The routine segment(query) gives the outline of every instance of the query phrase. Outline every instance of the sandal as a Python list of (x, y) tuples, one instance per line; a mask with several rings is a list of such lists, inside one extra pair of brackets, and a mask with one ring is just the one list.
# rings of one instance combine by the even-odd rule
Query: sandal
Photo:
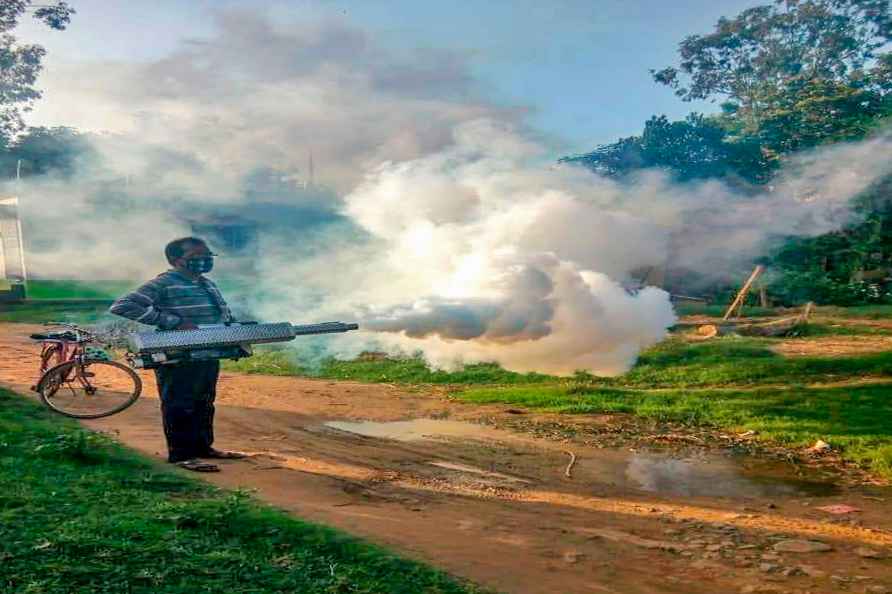
[(221, 470), (217, 465), (196, 459), (192, 459), (173, 463), (177, 466), (184, 469), (196, 472), (218, 472)]
[(247, 457), (247, 455), (241, 452), (217, 450), (212, 448), (199, 457), (210, 459), (242, 459)]

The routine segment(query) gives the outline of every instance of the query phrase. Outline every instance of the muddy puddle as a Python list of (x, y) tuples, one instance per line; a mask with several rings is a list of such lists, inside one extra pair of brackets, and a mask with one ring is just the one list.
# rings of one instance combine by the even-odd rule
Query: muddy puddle
[[(820, 497), (838, 494), (838, 487), (825, 480), (814, 480), (796, 474), (796, 467), (791, 464), (743, 456), (731, 456), (718, 453), (701, 453), (693, 454), (607, 449), (579, 448), (574, 446), (577, 459), (573, 471), (574, 483), (591, 483), (593, 488), (608, 486), (673, 496), (747, 498), (784, 497)], [(546, 444), (505, 431), (473, 423), (439, 419), (422, 419), (388, 422), (360, 421), (332, 421), (324, 424), (328, 428), (374, 438), (402, 441), (437, 440), (501, 441), (507, 449), (521, 442), (530, 459), (538, 454), (549, 459), (536, 465), (540, 468), (554, 468), (555, 444)]]
[(605, 452), (599, 449), (594, 456), (579, 460), (580, 471), (614, 485), (654, 493), (678, 496), (700, 496), (737, 498), (814, 497), (831, 496), (839, 491), (832, 483), (796, 476), (795, 469), (791, 464), (760, 460), (749, 457), (706, 454), (684, 457), (657, 452)]
[(402, 441), (413, 441), (425, 439), (444, 438), (493, 439), (504, 441), (512, 440), (513, 436), (509, 433), (474, 423), (437, 419), (422, 418), (403, 421), (384, 422), (364, 421), (353, 422), (341, 421), (333, 421), (325, 423), (326, 427), (364, 436)]

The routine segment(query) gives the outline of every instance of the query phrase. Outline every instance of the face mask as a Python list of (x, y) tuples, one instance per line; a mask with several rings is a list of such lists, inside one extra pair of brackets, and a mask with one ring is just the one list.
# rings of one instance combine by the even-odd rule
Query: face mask
[(210, 256), (202, 256), (186, 259), (186, 268), (191, 272), (198, 274), (202, 274), (210, 272), (213, 267), (213, 258)]

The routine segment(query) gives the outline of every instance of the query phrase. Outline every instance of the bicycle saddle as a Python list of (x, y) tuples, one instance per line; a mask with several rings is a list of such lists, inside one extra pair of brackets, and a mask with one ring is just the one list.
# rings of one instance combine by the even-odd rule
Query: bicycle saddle
[(77, 341), (77, 336), (74, 332), (66, 330), (67, 331), (39, 333), (31, 334), (29, 338), (36, 340), (60, 340)]

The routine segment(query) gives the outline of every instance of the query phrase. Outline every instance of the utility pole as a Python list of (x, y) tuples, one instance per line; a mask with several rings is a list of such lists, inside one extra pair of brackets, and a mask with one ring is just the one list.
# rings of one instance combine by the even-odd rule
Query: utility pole
[(309, 151), (308, 163), (309, 183), (309, 187), (314, 187), (315, 183), (314, 176), (314, 166), (313, 153), (311, 148)]

